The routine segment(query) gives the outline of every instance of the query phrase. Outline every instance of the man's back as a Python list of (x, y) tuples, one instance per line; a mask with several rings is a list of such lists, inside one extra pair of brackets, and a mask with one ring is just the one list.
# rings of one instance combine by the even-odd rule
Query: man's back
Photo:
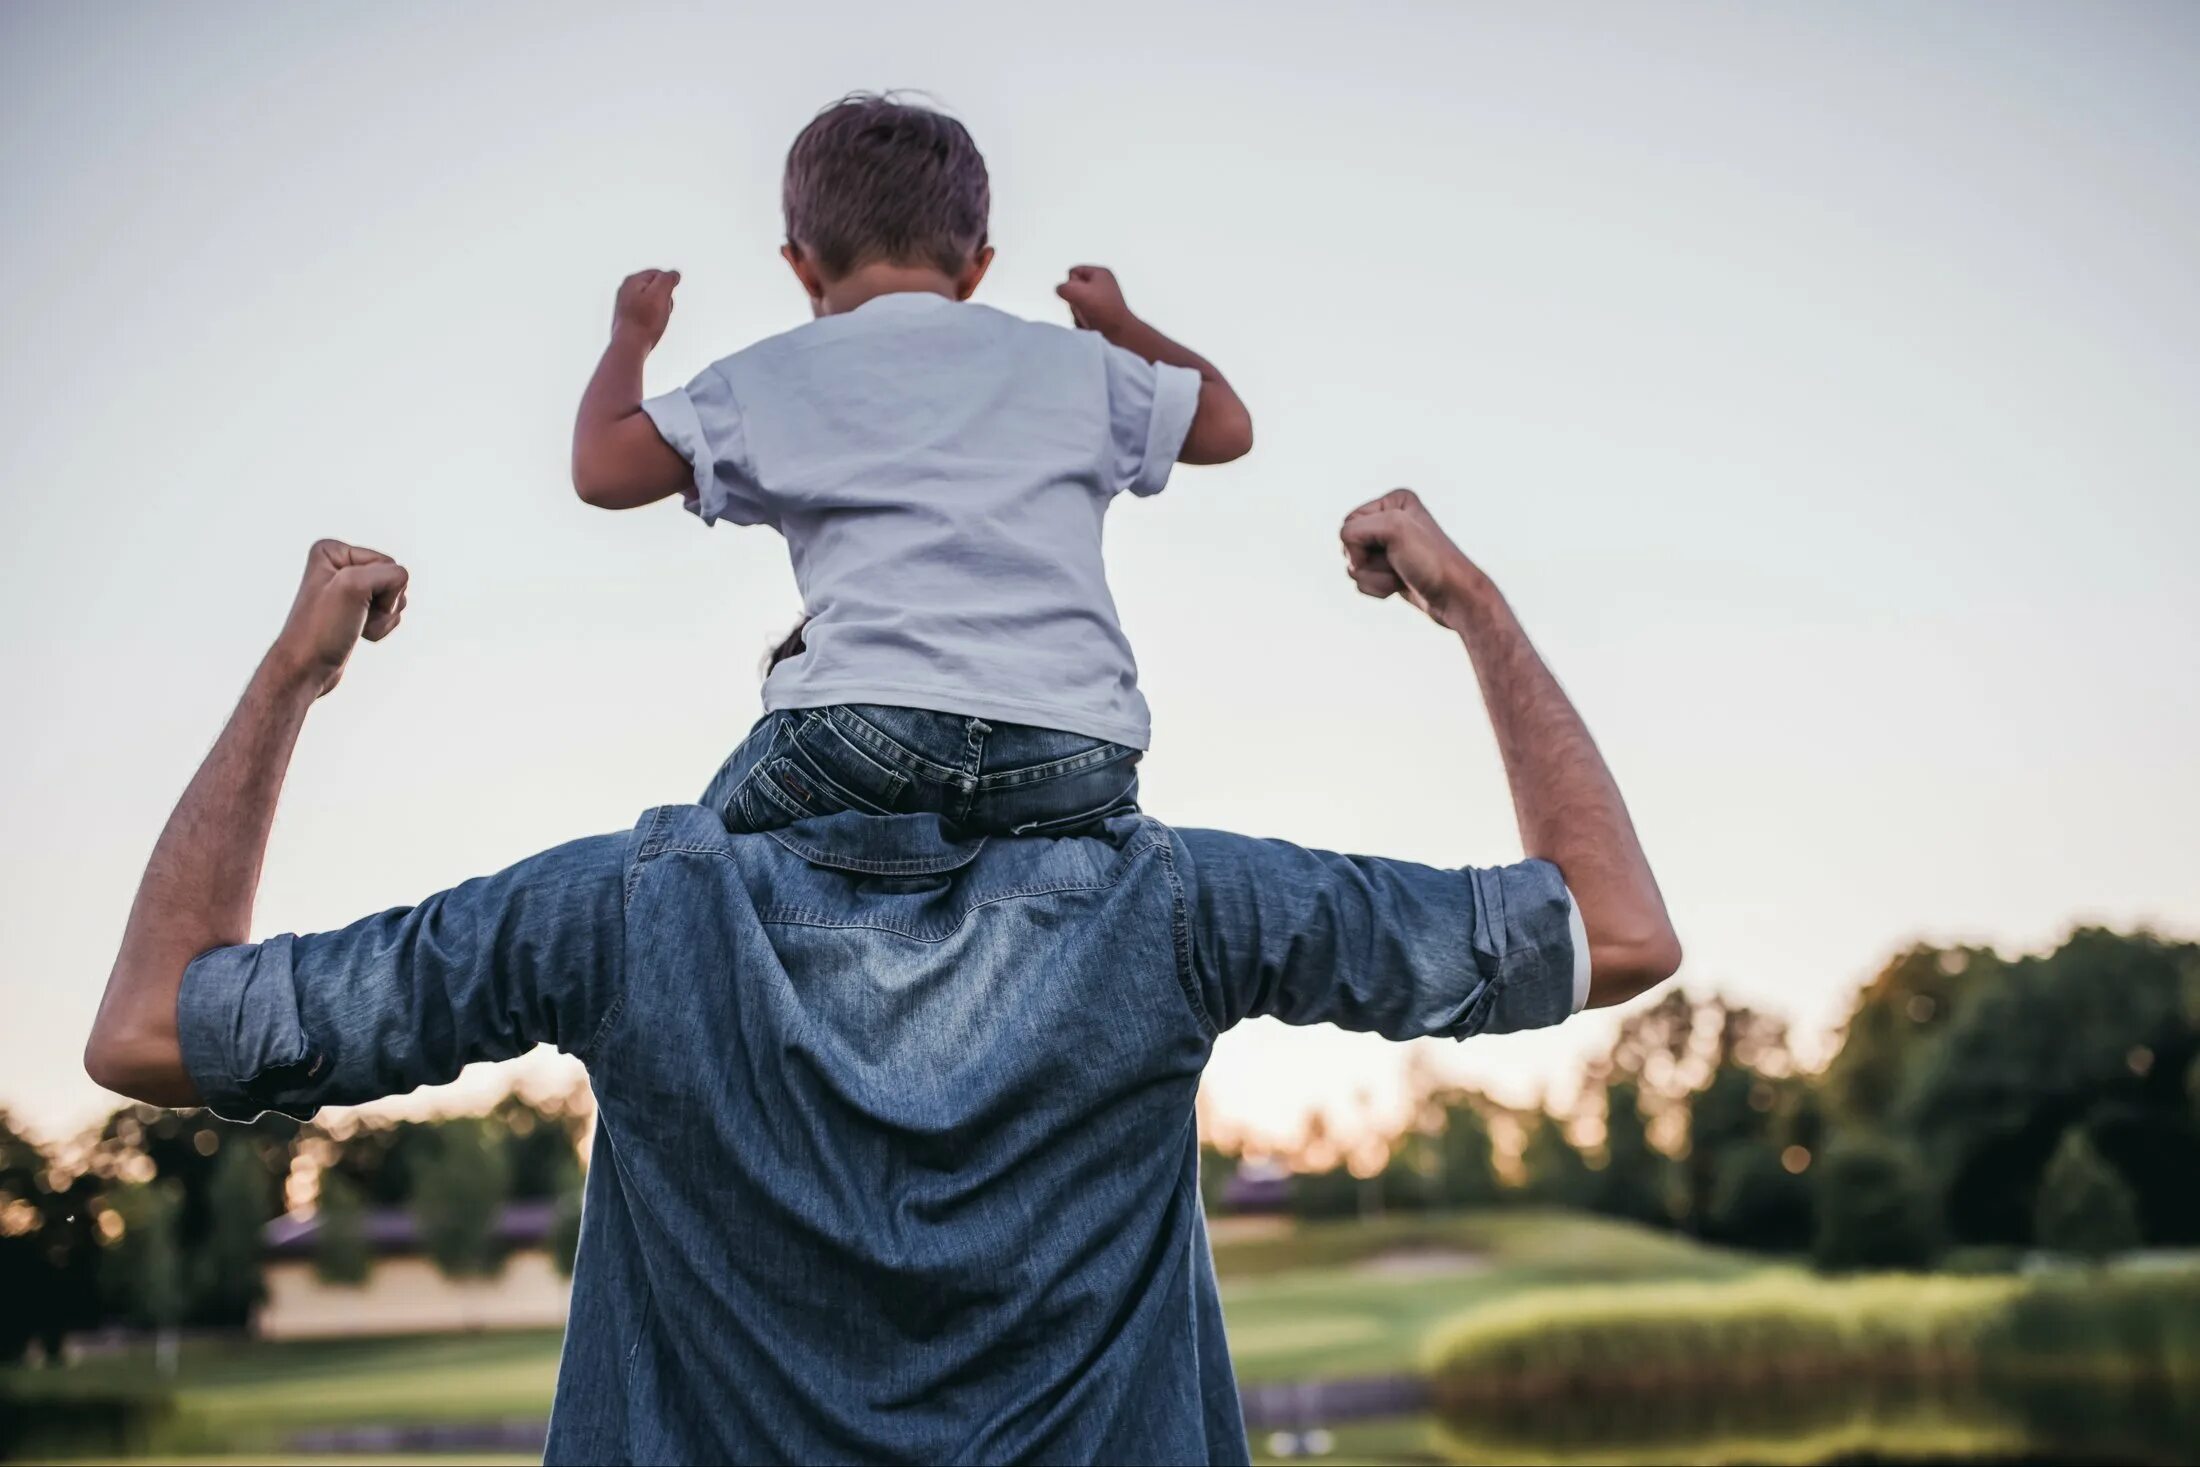
[(633, 831), (579, 840), (332, 932), (243, 940), (283, 772), (309, 708), (338, 681), (357, 639), (386, 636), (403, 612), (406, 572), (385, 556), (332, 541), (315, 546), (289, 619), (154, 848), (85, 1055), (95, 1080), (155, 1105), (205, 1105), (229, 1117), (371, 1102), (552, 1042), (591, 1066), (602, 1109), (550, 1446), (554, 1460), (1246, 1459), (1196, 1195), (1192, 1087), (1215, 1034), (1252, 1015), (1408, 1037), (1527, 1029), (1636, 994), (1678, 966), (1679, 947), (1617, 791), (1585, 728), (1489, 583), (1403, 490), (1354, 512), (1342, 533), (1353, 578), (1372, 595), (1406, 594), (1458, 632), (1476, 666), (1532, 860), (1451, 871), (1120, 818), (1093, 836), (955, 842), (928, 816), (836, 816), (738, 837), (700, 806), (652, 810)]
[(1196, 1332), (1187, 1328), (1209, 1274), (1197, 1194), (1193, 1099), (1212, 1031), (1179, 973), (1166, 832), (1132, 821), (1111, 841), (947, 842), (932, 819), (827, 821), (773, 837), (725, 837), (700, 810), (663, 810), (646, 834), (626, 908), (629, 968), (618, 1011), (588, 1057), (601, 1112), (551, 1460), (1196, 1460), (1241, 1435), (1222, 1358), (1228, 1421), (1203, 1424)]

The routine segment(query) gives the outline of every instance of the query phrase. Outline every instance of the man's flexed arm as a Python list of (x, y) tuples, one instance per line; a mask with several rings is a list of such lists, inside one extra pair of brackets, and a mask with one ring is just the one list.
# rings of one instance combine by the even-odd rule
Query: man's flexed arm
[(1670, 976), (1680, 966), (1681, 947), (1617, 786), (1581, 718), (1534, 648), (1496, 587), (1449, 539), (1414, 493), (1403, 489), (1355, 509), (1341, 530), (1350, 575), (1364, 594), (1402, 597), (1460, 636), (1475, 670), (1509, 781), (1526, 855), (1556, 864), (1567, 882), (1587, 934), (1591, 960), (1590, 1006), (1621, 1003)]
[(315, 699), (335, 686), (358, 639), (380, 640), (397, 626), (405, 606), (406, 571), (386, 555), (333, 541), (315, 545), (286, 624), (255, 673), (240, 703), (164, 828), (146, 867), (85, 1053), (86, 1072), (102, 1086), (150, 1103), (187, 1106), (200, 1099), (184, 1065), (176, 1018), (178, 992), (186, 967), (200, 952), (245, 941), (278, 796), (306, 712)]

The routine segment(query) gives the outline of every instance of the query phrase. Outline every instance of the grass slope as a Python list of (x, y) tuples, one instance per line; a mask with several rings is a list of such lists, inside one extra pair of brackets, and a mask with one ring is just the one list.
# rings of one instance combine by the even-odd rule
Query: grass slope
[[(1215, 1249), (1231, 1343), (1241, 1379), (1248, 1382), (1416, 1371), (1428, 1327), (1472, 1307), (1535, 1288), (1647, 1279), (1721, 1279), (1751, 1272), (1758, 1264), (1631, 1226), (1564, 1213), (1506, 1211), (1305, 1226), (1282, 1236), (1228, 1242)], [(550, 1408), (560, 1337), (557, 1332), (502, 1332), (311, 1343), (189, 1342), (173, 1379), (160, 1379), (148, 1352), (134, 1351), (49, 1371), (0, 1370), (0, 1391), (113, 1399), (167, 1392), (173, 1396), (178, 1447), (242, 1454), (276, 1452), (298, 1430), (362, 1424), (410, 1424), (542, 1417)], [(1471, 1256), (1472, 1269), (1419, 1276), (1386, 1276), (1367, 1265), (1402, 1252)], [(1421, 1441), (1425, 1429), (1417, 1422), (1358, 1431), (1392, 1446), (1401, 1433)]]

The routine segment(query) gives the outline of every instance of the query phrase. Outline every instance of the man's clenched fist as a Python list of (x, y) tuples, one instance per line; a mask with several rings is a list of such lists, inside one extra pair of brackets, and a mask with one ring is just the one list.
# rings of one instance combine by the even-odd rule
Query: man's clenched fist
[(1356, 508), (1345, 520), (1340, 531), (1349, 575), (1363, 594), (1375, 597), (1401, 596), (1439, 622), (1452, 627), (1461, 602), (1485, 582), (1481, 573), (1444, 532), (1412, 489), (1400, 489)]
[(680, 272), (649, 269), (632, 274), (622, 282), (616, 297), (613, 334), (630, 333), (647, 348), (654, 348), (666, 330), (673, 305), (673, 291), (680, 281)]
[(1071, 268), (1065, 281), (1057, 286), (1057, 294), (1069, 305), (1074, 325), (1080, 328), (1093, 330), (1104, 336), (1111, 336), (1132, 318), (1113, 272), (1100, 266), (1080, 265)]
[(385, 553), (324, 539), (312, 547), (294, 604), (269, 656), (285, 672), (322, 695), (337, 686), (354, 645), (360, 640), (379, 641), (397, 627), (405, 609), (408, 572)]

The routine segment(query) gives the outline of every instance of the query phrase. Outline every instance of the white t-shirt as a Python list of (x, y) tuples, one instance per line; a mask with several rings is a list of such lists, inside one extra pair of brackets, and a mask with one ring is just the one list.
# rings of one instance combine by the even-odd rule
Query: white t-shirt
[(862, 702), (911, 707), (1074, 732), (1142, 749), (1150, 742), (1150, 717), (1102, 567), (1102, 517), (1118, 492), (1151, 495), (1163, 489), (1197, 408), (1200, 378), (1190, 369), (1153, 365), (1089, 332), (1033, 322), (929, 293), (895, 293), (760, 342), (707, 368), (686, 387), (643, 403), (661, 435), (694, 466), (691, 507), (706, 523), (770, 524), (785, 536), (808, 617), (804, 654), (781, 662), (764, 684), (767, 710)]

